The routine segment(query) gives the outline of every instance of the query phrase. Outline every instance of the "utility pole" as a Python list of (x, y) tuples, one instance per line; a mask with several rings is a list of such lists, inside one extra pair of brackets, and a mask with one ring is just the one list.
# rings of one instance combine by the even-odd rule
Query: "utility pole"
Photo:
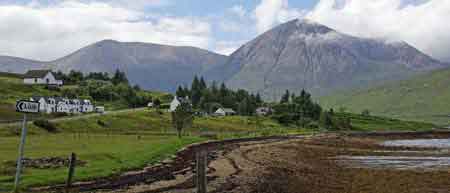
[(21, 138), (19, 146), (19, 153), (17, 161), (16, 173), (15, 177), (14, 186), (14, 192), (18, 192), (19, 188), (19, 184), (20, 180), (22, 167), (23, 163), (22, 162), (24, 152), (25, 140), (26, 142), (27, 128), (26, 126), (27, 122), (27, 116), (28, 115), (24, 114), (22, 126)]
[(27, 130), (27, 113), (39, 113), (39, 103), (34, 101), (27, 101), (21, 100), (23, 101), (17, 101), (16, 104), (16, 111), (19, 112), (24, 113), (23, 115), (23, 119), (21, 137), (19, 147), (19, 153), (17, 161), (16, 173), (15, 178), (14, 184), (14, 188), (13, 192), (18, 192), (21, 174), (21, 172), (23, 164), (22, 162), (24, 153), (24, 149), (26, 140)]

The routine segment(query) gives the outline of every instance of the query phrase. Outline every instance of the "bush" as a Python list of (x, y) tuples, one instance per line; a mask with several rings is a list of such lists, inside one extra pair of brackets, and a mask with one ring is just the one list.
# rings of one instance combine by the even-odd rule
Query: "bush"
[(47, 120), (41, 119), (40, 119), (33, 121), (33, 124), (36, 125), (36, 126), (46, 130), (47, 131), (51, 133), (54, 133), (58, 131), (58, 129), (55, 124)]
[(284, 114), (276, 115), (275, 114), (272, 118), (276, 120), (281, 124), (286, 125), (288, 125), (294, 122), (295, 118), (295, 116), (285, 113)]
[(110, 124), (106, 122), (101, 120), (97, 120), (97, 124), (103, 127), (108, 127)]
[(65, 112), (57, 112), (52, 114), (54, 115), (52, 116), (56, 117), (56, 118), (69, 116), (69, 114)]
[(160, 107), (160, 109), (169, 109), (170, 108), (170, 104), (162, 104)]

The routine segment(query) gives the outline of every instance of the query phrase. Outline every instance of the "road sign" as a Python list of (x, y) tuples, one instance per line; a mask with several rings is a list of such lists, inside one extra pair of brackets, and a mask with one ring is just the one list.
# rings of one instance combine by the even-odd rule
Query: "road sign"
[(37, 102), (29, 101), (25, 101), (21, 100), (23, 101), (17, 101), (16, 106), (16, 110), (17, 112), (28, 113), (39, 113), (39, 103)]

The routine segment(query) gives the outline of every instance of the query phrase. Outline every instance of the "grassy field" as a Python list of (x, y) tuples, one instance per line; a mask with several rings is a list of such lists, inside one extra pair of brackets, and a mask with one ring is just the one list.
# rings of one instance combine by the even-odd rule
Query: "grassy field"
[[(56, 135), (36, 135), (28, 137), (25, 156), (29, 158), (56, 157), (61, 157), (65, 158), (69, 156), (71, 152), (76, 152), (80, 160), (88, 162), (85, 166), (77, 167), (75, 178), (77, 180), (84, 180), (94, 177), (107, 176), (127, 170), (143, 166), (165, 158), (172, 154), (185, 145), (203, 140), (198, 137), (186, 137), (179, 139), (174, 136), (142, 136), (138, 138), (133, 135), (96, 135), (92, 134), (88, 135), (54, 134)], [(63, 183), (67, 175), (67, 168), (49, 169), (37, 169), (25, 168), (23, 178), (22, 185), (25, 186), (55, 183)], [(0, 141), (0, 160), (7, 160), (11, 161), (15, 159), (17, 155), (17, 149), (18, 137), (3, 137)], [(13, 165), (5, 166), (6, 161), (3, 161), (3, 172), (0, 165), (0, 189), (10, 189), (14, 179), (14, 169)]]
[(344, 113), (337, 113), (337, 117), (342, 118), (350, 118), (352, 126), (353, 126), (353, 130), (360, 131), (421, 131), (428, 130), (436, 127), (436, 125), (429, 123), (410, 121), (404, 121), (396, 119), (391, 118), (387, 118), (372, 116), (363, 116), (358, 114)]
[[(185, 131), (185, 135), (181, 140), (176, 138), (175, 132), (172, 128), (169, 113), (161, 114), (153, 110), (139, 110), (129, 112), (91, 117), (76, 120), (60, 121), (55, 123), (58, 129), (57, 133), (49, 133), (45, 130), (35, 126), (31, 123), (28, 124), (30, 134), (27, 143), (25, 157), (34, 158), (53, 157), (51, 156), (67, 157), (72, 152), (79, 154), (81, 160), (89, 162), (86, 166), (77, 169), (76, 180), (85, 180), (93, 177), (106, 176), (133, 168), (137, 168), (156, 161), (161, 160), (187, 144), (205, 140), (281, 134), (286, 134), (290, 132), (305, 132), (307, 131), (283, 127), (269, 118), (261, 118), (257, 125), (255, 119), (240, 116), (217, 118), (196, 118), (192, 127)], [(0, 129), (0, 189), (10, 189), (13, 181), (14, 166), (9, 163), (16, 159), (19, 137), (16, 132), (18, 126), (7, 126)], [(34, 169), (26, 168), (23, 185), (27, 187), (45, 184), (63, 182), (67, 173), (67, 168), (55, 169)]]
[(332, 107), (336, 110), (342, 107), (346, 108), (351, 112), (356, 113), (360, 113), (367, 108), (372, 114), (387, 117), (399, 118), (409, 120), (430, 122), (446, 126), (450, 125), (450, 69), (446, 69), (419, 76), (408, 80), (391, 83), (365, 90), (359, 90), (342, 93), (320, 98), (320, 103), (327, 107)]
[[(172, 128), (170, 114), (153, 110), (136, 110), (88, 117), (72, 120), (66, 120), (53, 122), (58, 129), (55, 133), (50, 133), (44, 129), (35, 126), (31, 121), (28, 125), (30, 134), (27, 143), (25, 157), (31, 158), (58, 157), (68, 157), (72, 151), (77, 153), (82, 161), (86, 161), (87, 165), (78, 168), (76, 172), (76, 180), (82, 180), (102, 176), (107, 176), (134, 168), (138, 168), (165, 158), (172, 154), (185, 145), (209, 139), (218, 139), (274, 135), (307, 133), (312, 131), (291, 126), (283, 126), (268, 117), (257, 118), (253, 117), (232, 116), (226, 117), (209, 117), (195, 118), (192, 126), (184, 132), (185, 136), (181, 140), (176, 138), (175, 132)], [(19, 125), (10, 125), (8, 126), (0, 126), (0, 189), (9, 190), (12, 186), (14, 167), (13, 163), (17, 156), (17, 150), (19, 137), (17, 132)], [(337, 114), (342, 117), (350, 117), (355, 130), (361, 131), (376, 130), (427, 130), (435, 125), (415, 122), (410, 122), (378, 117), (367, 117), (351, 114)], [(25, 187), (64, 182), (67, 172), (67, 168), (53, 169), (39, 169), (25, 168), (23, 183)]]

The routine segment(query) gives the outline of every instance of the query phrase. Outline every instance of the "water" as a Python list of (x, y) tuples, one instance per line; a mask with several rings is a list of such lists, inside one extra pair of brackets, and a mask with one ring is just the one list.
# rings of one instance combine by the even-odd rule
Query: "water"
[(427, 147), (434, 148), (450, 148), (450, 139), (417, 139), (413, 140), (398, 140), (386, 141), (383, 143), (382, 144), (386, 146), (396, 146), (415, 147), (424, 147), (429, 148)]
[[(434, 157), (426, 156), (358, 156), (338, 156), (337, 160), (340, 164), (355, 168), (366, 168), (383, 169), (387, 168), (392, 169), (403, 169), (401, 170), (409, 169), (442, 170), (448, 170), (450, 167), (450, 157), (448, 157), (448, 154), (444, 155), (441, 154), (441, 156), (432, 156)], [(448, 149), (450, 149), (450, 139), (417, 139), (413, 140), (398, 140), (386, 141), (381, 144), (387, 146), (415, 147), (432, 148), (438, 148), (443, 150), (440, 152), (448, 152)], [(419, 153), (421, 151), (414, 151), (415, 154)], [(390, 151), (390, 153), (396, 153), (396, 151)], [(398, 151), (399, 153), (401, 152), (405, 153), (406, 151)]]
[(368, 168), (381, 169), (385, 168), (396, 169), (430, 169), (446, 169), (450, 167), (450, 157), (417, 157), (395, 156), (338, 156), (338, 162), (344, 165), (347, 165), (351, 167), (362, 168)]

